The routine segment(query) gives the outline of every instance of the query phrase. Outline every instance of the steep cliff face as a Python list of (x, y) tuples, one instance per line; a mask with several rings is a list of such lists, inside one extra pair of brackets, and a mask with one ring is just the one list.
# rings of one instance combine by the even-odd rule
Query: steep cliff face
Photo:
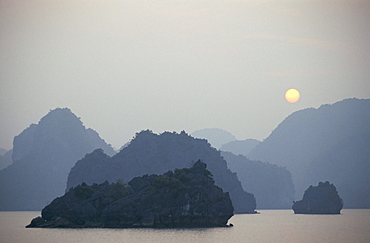
[(71, 189), (63, 196), (56, 199), (42, 210), (42, 217), (35, 218), (28, 227), (109, 227), (113, 228), (146, 227), (172, 228), (177, 227), (213, 227), (226, 226), (229, 218), (233, 216), (233, 207), (228, 193), (224, 193), (219, 187), (215, 186), (211, 173), (206, 169), (206, 165), (198, 160), (191, 169), (177, 169), (160, 176), (155, 175), (136, 177), (127, 184), (119, 182), (110, 184), (107, 182), (90, 186), (83, 184)]
[(316, 186), (310, 186), (305, 192), (302, 200), (295, 202), (294, 203), (292, 208), (296, 214), (339, 214), (343, 206), (343, 200), (340, 198), (335, 186), (327, 181), (325, 183), (321, 182)]
[(228, 166), (232, 172), (235, 172), (242, 184), (244, 190), (253, 193), (256, 199), (258, 209), (286, 209), (291, 208), (291, 204), (294, 199), (294, 186), (290, 172), (285, 168), (275, 165), (258, 161), (252, 161), (241, 155), (235, 155), (229, 152), (221, 152), (221, 154), (227, 162)]
[(37, 125), (33, 124), (20, 134), (14, 138), (13, 159), (13, 164), (0, 171), (0, 210), (39, 210), (57, 196), (62, 195), (64, 192), (68, 174), (72, 166), (87, 153), (91, 152), (97, 148), (102, 148), (109, 154), (114, 154), (113, 149), (108, 145), (95, 133), (86, 129), (80, 120), (67, 108), (61, 109), (59, 108), (49, 112), (45, 117), (43, 117)]
[(361, 196), (365, 193), (369, 194), (370, 174), (369, 146), (370, 142), (370, 99), (347, 99), (330, 105), (323, 105), (317, 109), (312, 108), (298, 111), (289, 116), (273, 131), (269, 137), (259, 144), (249, 153), (248, 158), (274, 164), (285, 167), (291, 172), (296, 192), (295, 198), (301, 198), (305, 189), (310, 185), (329, 180), (337, 185), (338, 190), (342, 192), (342, 196), (346, 207), (357, 208), (370, 207), (370, 198)]
[(253, 212), (256, 206), (254, 196), (244, 191), (235, 173), (233, 173), (227, 168), (226, 161), (221, 157), (220, 152), (210, 146), (205, 139), (196, 139), (183, 132), (179, 134), (166, 132), (159, 135), (155, 134), (150, 131), (142, 131), (124, 148), (117, 154), (110, 159), (100, 151), (96, 151), (77, 162), (71, 171), (68, 178), (67, 190), (85, 181), (87, 184), (100, 183), (106, 180), (113, 182), (121, 178), (125, 183), (133, 178), (139, 176), (146, 174), (160, 174), (176, 168), (190, 168), (194, 162), (200, 159), (205, 163), (213, 175), (217, 186), (218, 184), (224, 191), (229, 192), (236, 213), (247, 212)]

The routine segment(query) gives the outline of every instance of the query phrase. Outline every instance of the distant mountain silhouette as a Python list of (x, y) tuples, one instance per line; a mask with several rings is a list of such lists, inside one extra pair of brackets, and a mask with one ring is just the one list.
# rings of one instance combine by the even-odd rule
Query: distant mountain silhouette
[(250, 151), (254, 149), (254, 148), (261, 142), (255, 139), (247, 139), (245, 140), (239, 140), (231, 141), (227, 143), (222, 145), (220, 148), (221, 151), (225, 151), (230, 152), (236, 155), (240, 155), (239, 154), (246, 156), (250, 153)]
[(365, 207), (370, 209), (370, 197), (365, 195), (370, 195), (370, 145), (370, 99), (347, 99), (331, 105), (324, 105), (317, 109), (311, 108), (295, 112), (289, 116), (273, 131), (271, 135), (258, 145), (249, 153), (249, 158), (268, 162), (282, 166), (286, 166), (289, 171), (291, 171), (297, 194), (295, 198), (302, 198), (303, 192), (309, 185), (316, 184), (320, 181), (330, 181), (336, 184), (344, 203), (344, 207), (359, 208)]
[(125, 147), (118, 153), (112, 157), (105, 155), (101, 150), (97, 150), (90, 154), (86, 155), (84, 159), (78, 161), (71, 171), (68, 178), (67, 189), (68, 189), (84, 182), (88, 184), (101, 183), (108, 179), (111, 182), (115, 182), (120, 179), (125, 183), (135, 177), (147, 174), (161, 174), (169, 170), (186, 168), (190, 168), (194, 162), (200, 160), (205, 163), (213, 175), (216, 185), (220, 186), (225, 192), (229, 192), (236, 213), (245, 212), (253, 212), (256, 206), (254, 196), (244, 191), (235, 173), (232, 173), (227, 167), (226, 162), (221, 156), (219, 151), (214, 148), (204, 139), (196, 139), (183, 132), (179, 134), (166, 132), (159, 135), (155, 134), (150, 131), (142, 131)]
[(8, 150), (4, 149), (5, 148), (0, 148), (0, 156), (4, 155)]
[(113, 149), (102, 140), (96, 132), (91, 129), (86, 129), (78, 118), (67, 108), (61, 109), (59, 108), (49, 112), (45, 117), (43, 117), (37, 125), (33, 124), (22, 132), (22, 133), (14, 138), (13, 159), (13, 164), (6, 168), (0, 171), (0, 210), (39, 210), (56, 197), (64, 194), (68, 174), (72, 166), (87, 153), (91, 152), (97, 148), (103, 148), (109, 154), (114, 154)]
[(290, 209), (294, 198), (294, 187), (291, 174), (287, 169), (271, 164), (258, 161), (252, 161), (241, 155), (236, 155), (229, 152), (221, 152), (221, 154), (227, 162), (228, 168), (237, 174), (238, 178), (241, 182), (244, 190), (254, 194), (258, 209)]
[(196, 138), (200, 138), (207, 139), (210, 144), (214, 147), (218, 149), (224, 144), (228, 143), (228, 142), (236, 140), (235, 136), (230, 133), (230, 132), (217, 128), (207, 128), (195, 131), (190, 135)]
[(370, 194), (370, 133), (365, 133), (361, 134), (356, 134), (341, 141), (328, 150), (320, 154), (309, 166), (307, 170), (307, 180), (322, 181), (328, 178), (336, 185), (342, 197), (346, 208), (370, 208), (370, 196), (365, 196)]
[(4, 149), (1, 151), (2, 153), (0, 156), (0, 170), (1, 170), (7, 167), (12, 164), (12, 152), (14, 151), (10, 150), (8, 151)]

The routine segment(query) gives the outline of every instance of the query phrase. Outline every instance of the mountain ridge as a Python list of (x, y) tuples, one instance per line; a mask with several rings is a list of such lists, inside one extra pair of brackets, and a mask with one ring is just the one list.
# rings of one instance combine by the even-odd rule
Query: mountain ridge
[(236, 173), (243, 186), (243, 189), (254, 194), (256, 199), (257, 209), (290, 209), (292, 202), (294, 199), (294, 192), (295, 192), (291, 174), (287, 169), (273, 164), (257, 161), (252, 161), (243, 155), (236, 155), (230, 152), (226, 152), (222, 151), (221, 154), (227, 162), (229, 168), (232, 172)]
[[(356, 188), (363, 193), (370, 193), (369, 189), (364, 185), (369, 185), (370, 181), (363, 175), (370, 172), (369, 167), (370, 159), (367, 150), (362, 149), (355, 152), (351, 152), (348, 147), (342, 146), (341, 151), (335, 150), (350, 158), (357, 158), (358, 162), (362, 166), (358, 167), (349, 166), (357, 176), (352, 175), (352, 179), (359, 178), (363, 178), (362, 182), (354, 183), (349, 177), (340, 183), (336, 182), (339, 176), (345, 177), (345, 170), (337, 171), (337, 175), (330, 172), (339, 165), (337, 161), (331, 161), (331, 166), (324, 171), (320, 163), (313, 168), (313, 163), (325, 154), (332, 150), (332, 154), (326, 155), (326, 160), (332, 160), (335, 146), (344, 141), (357, 136), (370, 133), (370, 99), (358, 99), (354, 98), (340, 101), (333, 104), (325, 104), (316, 109), (310, 108), (295, 112), (288, 116), (264, 141), (259, 144), (249, 153), (248, 158), (254, 160), (258, 160), (286, 167), (291, 172), (296, 191), (296, 198), (301, 198), (305, 189), (310, 185), (316, 184), (320, 181), (333, 181), (337, 186), (339, 193), (344, 185), (351, 188)], [(360, 205), (368, 205), (365, 207), (370, 207), (370, 199), (366, 198), (361, 198), (358, 194), (354, 200), (354, 195), (345, 194), (341, 193), (345, 207), (364, 207)], [(319, 179), (312, 175), (319, 172), (321, 175)], [(353, 162), (346, 160), (339, 163), (349, 164)], [(369, 142), (370, 136), (366, 136), (365, 141)], [(352, 201), (348, 206), (345, 201)], [(360, 146), (360, 142), (353, 146)], [(361, 153), (361, 156), (355, 153)]]
[(253, 212), (255, 208), (255, 200), (253, 195), (244, 191), (236, 175), (230, 171), (227, 167), (226, 161), (222, 158), (219, 151), (214, 148), (204, 139), (197, 139), (190, 136), (184, 132), (178, 133), (165, 132), (161, 134), (155, 134), (149, 130), (138, 132), (135, 138), (125, 147), (118, 153), (112, 157), (105, 155), (100, 151), (95, 151), (91, 154), (86, 155), (85, 158), (78, 161), (69, 174), (67, 185), (67, 190), (83, 182), (89, 184), (100, 183), (106, 180), (113, 182), (118, 179), (122, 179), (125, 183), (134, 177), (146, 174), (160, 174), (169, 170), (187, 168), (200, 159), (207, 164), (207, 168), (211, 171), (214, 177), (216, 184), (222, 188), (225, 192), (229, 192), (235, 211), (240, 213), (245, 212)]
[(68, 108), (57, 108), (41, 118), (38, 124), (32, 124), (14, 138), (13, 155), (12, 153), (13, 162), (10, 166), (0, 171), (0, 206), (0, 210), (39, 210), (54, 198), (62, 194), (64, 191), (70, 169), (78, 159), (82, 158), (86, 153), (90, 152), (104, 144), (103, 148), (110, 154), (114, 153), (113, 149), (108, 145), (95, 133), (89, 132), (83, 125), (79, 118)]

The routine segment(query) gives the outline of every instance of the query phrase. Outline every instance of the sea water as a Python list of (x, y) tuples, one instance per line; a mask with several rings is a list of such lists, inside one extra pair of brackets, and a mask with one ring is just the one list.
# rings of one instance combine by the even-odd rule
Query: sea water
[(370, 242), (370, 209), (343, 209), (340, 215), (304, 215), (294, 214), (292, 210), (260, 210), (260, 214), (239, 214), (235, 215), (228, 221), (235, 226), (220, 228), (166, 229), (52, 229), (24, 228), (33, 218), (40, 215), (40, 212), (0, 212), (0, 243), (13, 242), (77, 242), (81, 243), (86, 242), (126, 242), (130, 243), (137, 242), (189, 242), (193, 243), (200, 242), (212, 243), (217, 242), (229, 243), (234, 242), (352, 242)]

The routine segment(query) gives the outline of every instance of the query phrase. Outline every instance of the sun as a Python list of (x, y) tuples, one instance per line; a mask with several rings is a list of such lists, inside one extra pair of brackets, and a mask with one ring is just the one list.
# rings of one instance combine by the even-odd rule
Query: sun
[(293, 88), (288, 90), (287, 90), (285, 94), (285, 99), (290, 103), (295, 103), (300, 99), (300, 95), (299, 91)]

